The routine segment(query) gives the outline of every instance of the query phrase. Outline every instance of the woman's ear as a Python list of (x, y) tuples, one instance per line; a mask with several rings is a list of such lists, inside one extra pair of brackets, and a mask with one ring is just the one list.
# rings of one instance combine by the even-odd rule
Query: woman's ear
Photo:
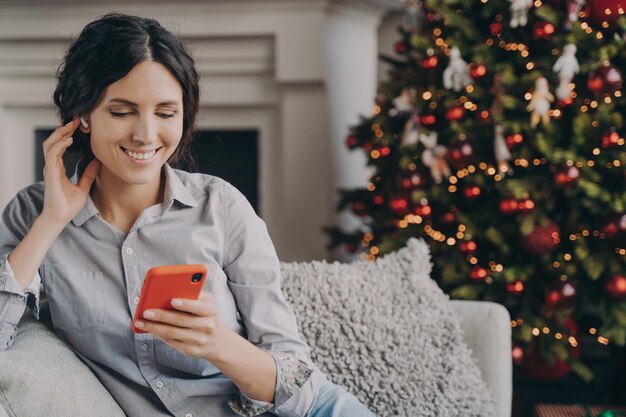
[(90, 126), (88, 121), (85, 116), (81, 116), (80, 119), (81, 124), (80, 128), (81, 132), (86, 133), (90, 133)]

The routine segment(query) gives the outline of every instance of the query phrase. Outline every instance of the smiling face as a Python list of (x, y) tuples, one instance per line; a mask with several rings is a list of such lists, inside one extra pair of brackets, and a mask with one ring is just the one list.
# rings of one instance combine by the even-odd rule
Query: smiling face
[(88, 116), (89, 129), (81, 128), (84, 132), (91, 132), (90, 141), (92, 150), (95, 156), (102, 164), (99, 176), (101, 181), (112, 181), (121, 185), (136, 185), (160, 183), (161, 168), (176, 149), (181, 139), (183, 131), (183, 92), (179, 83), (163, 64), (152, 61), (147, 61), (136, 65), (125, 77), (108, 86), (104, 91), (98, 104)]

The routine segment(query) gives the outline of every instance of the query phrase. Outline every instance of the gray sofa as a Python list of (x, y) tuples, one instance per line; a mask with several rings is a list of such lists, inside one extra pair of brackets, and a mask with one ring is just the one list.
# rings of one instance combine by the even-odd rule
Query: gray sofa
[[(56, 417), (91, 416), (113, 417), (124, 415), (113, 399), (92, 373), (56, 335), (45, 325), (46, 315), (44, 310), (42, 322), (37, 322), (27, 310), (21, 321), (14, 345), (6, 351), (0, 353), (0, 417), (30, 417), (41, 416)], [(498, 416), (507, 417), (511, 415), (512, 379), (510, 318), (506, 308), (496, 303), (472, 301), (452, 301), (452, 305), (459, 316), (466, 342), (474, 354), (490, 393), (495, 401)]]

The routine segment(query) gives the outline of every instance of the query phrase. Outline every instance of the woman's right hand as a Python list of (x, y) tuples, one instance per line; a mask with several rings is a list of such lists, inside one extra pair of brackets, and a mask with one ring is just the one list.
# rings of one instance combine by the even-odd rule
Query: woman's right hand
[(75, 117), (72, 121), (65, 125), (57, 128), (43, 143), (45, 164), (44, 169), (44, 205), (41, 216), (51, 221), (66, 225), (78, 214), (85, 204), (91, 187), (100, 168), (100, 161), (93, 159), (86, 168), (77, 185), (72, 184), (67, 176), (62, 156), (73, 141), (71, 136), (79, 125), (79, 118)]

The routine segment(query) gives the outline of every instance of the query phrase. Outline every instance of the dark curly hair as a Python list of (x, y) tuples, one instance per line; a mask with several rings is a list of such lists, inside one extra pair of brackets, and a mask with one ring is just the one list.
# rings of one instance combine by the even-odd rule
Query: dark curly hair
[[(183, 92), (183, 134), (179, 145), (167, 162), (175, 166), (183, 161), (193, 165), (193, 161), (189, 149), (195, 129), (195, 121), (199, 106), (199, 79), (193, 59), (179, 38), (164, 28), (154, 19), (115, 13), (110, 13), (86, 25), (78, 37), (70, 46), (57, 72), (58, 81), (53, 97), (63, 124), (69, 122), (77, 115), (82, 115), (91, 111), (97, 104), (106, 87), (126, 76), (137, 64), (147, 61), (153, 61), (164, 65), (179, 82)], [(83, 167), (94, 157), (89, 141), (89, 135), (77, 129), (74, 135), (74, 142), (68, 151), (78, 156)]]

